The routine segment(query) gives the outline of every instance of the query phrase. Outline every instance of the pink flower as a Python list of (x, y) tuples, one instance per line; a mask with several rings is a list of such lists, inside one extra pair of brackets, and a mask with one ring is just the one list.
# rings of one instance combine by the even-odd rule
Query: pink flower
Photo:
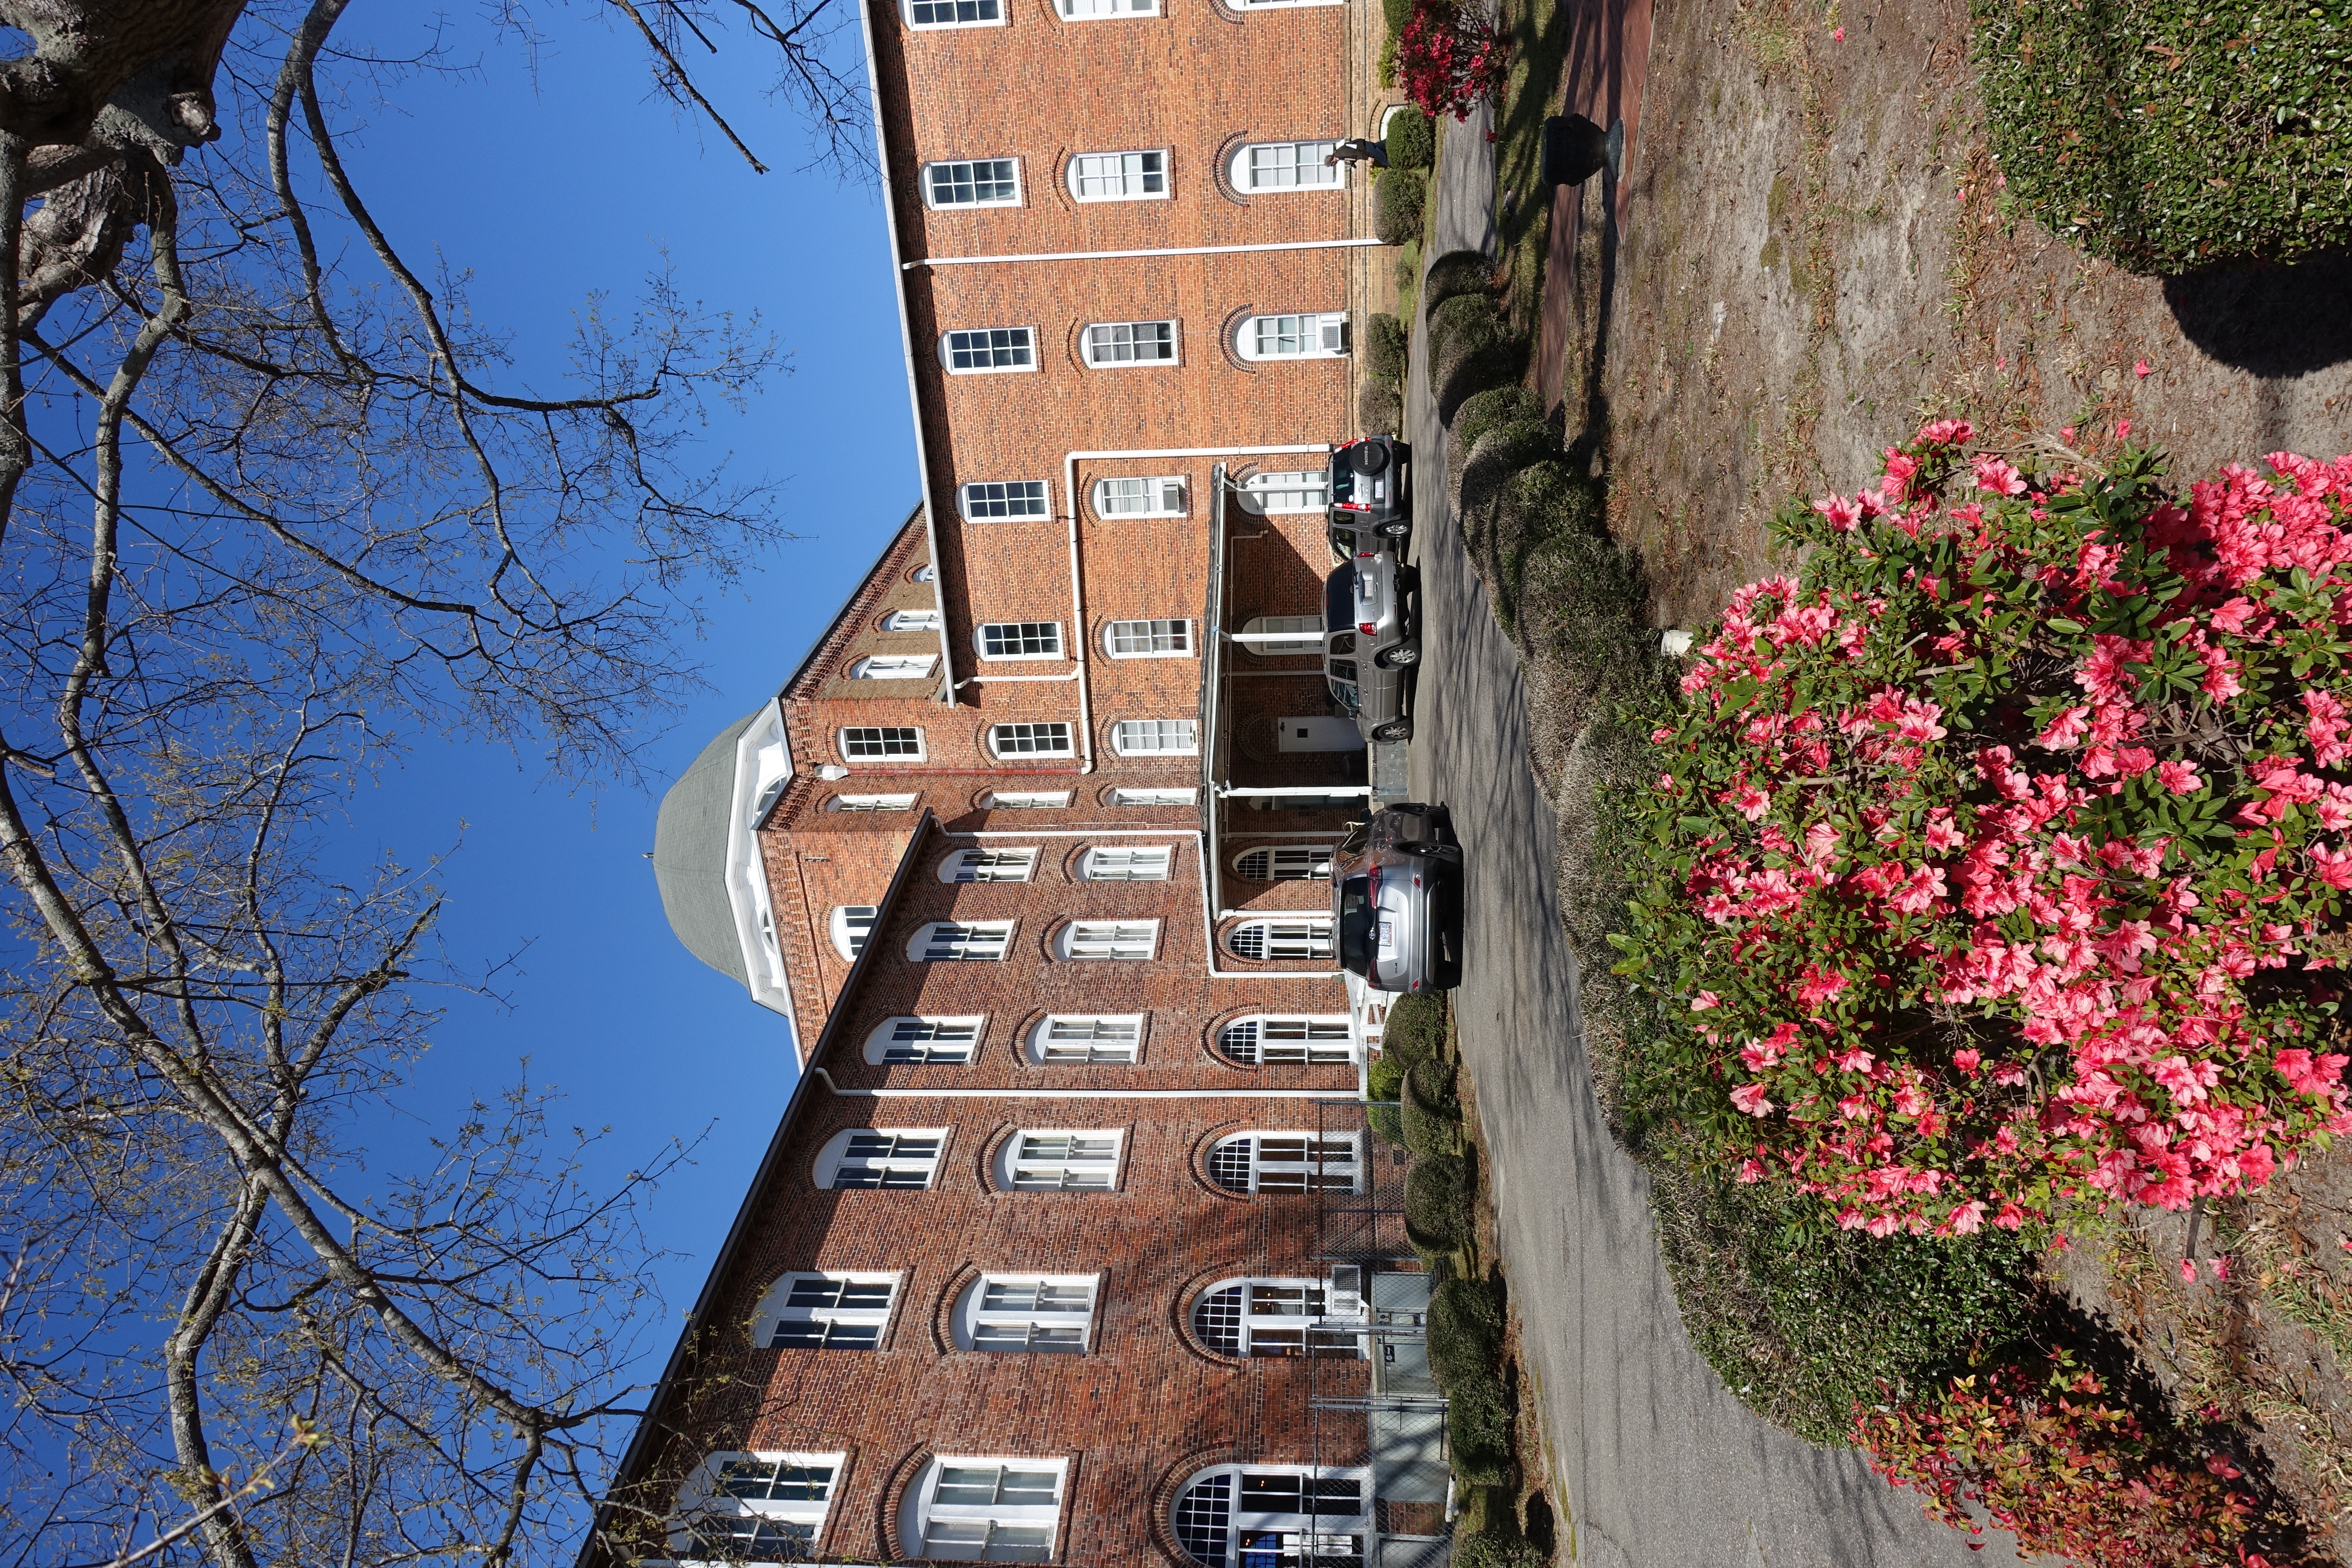
[(2118, 439), (2128, 438), (2131, 427), (2131, 422), (2126, 419), (2119, 419), (2116, 426), (2116, 433)]
[(1999, 1227), (2014, 1231), (2021, 1226), (2025, 1218), (2024, 1211), (2015, 1202), (2004, 1202), (1994, 1216), (1992, 1223)]
[(1893, 899), (1894, 907), (1903, 913), (1920, 913), (1946, 895), (1945, 873), (1941, 868), (1923, 866), (1916, 868)]
[(1947, 445), (1964, 444), (1973, 438), (1973, 426), (1966, 420), (1942, 419), (1923, 425), (1916, 438), (1918, 443), (1932, 445)]
[(1720, 1006), (1720, 999), (1710, 990), (1703, 990), (1691, 999), (1690, 1006), (1692, 1011), (1702, 1011)]
[(1744, 1184), (1752, 1184), (1761, 1180), (1765, 1173), (1765, 1166), (1758, 1160), (1751, 1157), (1743, 1161), (1737, 1173), (1737, 1180)]
[(2327, 886), (2339, 891), (2352, 890), (2352, 850), (2338, 849), (2332, 851), (2325, 845), (2315, 844), (2309, 851), (2317, 879)]
[(1832, 36), (1834, 41), (1843, 42), (1844, 35), (1844, 30), (1842, 26), (1833, 29)]
[(1723, 797), (1724, 804), (1731, 805), (1742, 816), (1751, 822), (1759, 821), (1769, 812), (1770, 801), (1768, 793), (1750, 784)]
[(1738, 1110), (1752, 1117), (1762, 1118), (1770, 1114), (1774, 1108), (1773, 1102), (1769, 1100), (1765, 1087), (1759, 1084), (1749, 1084), (1733, 1091), (1730, 1098)]
[(2037, 743), (2047, 748), (2063, 751), (2072, 749), (2089, 728), (2090, 707), (2079, 706), (2066, 709), (2053, 719), (2037, 739)]
[(1851, 1072), (1867, 1072), (1874, 1063), (1874, 1057), (1870, 1051), (1857, 1047), (1835, 1058), (1836, 1064), (1841, 1069)]
[(1981, 1060), (1981, 1053), (1971, 1047), (1959, 1050), (1954, 1054), (1954, 1066), (1965, 1074), (1974, 1076), (1978, 1073)]
[(1949, 1217), (1950, 1228), (1960, 1234), (1974, 1234), (1980, 1228), (1987, 1205), (1978, 1200), (1971, 1200), (1956, 1207)]
[(2195, 763), (2180, 761), (2168, 761), (2158, 763), (2156, 771), (2158, 780), (2167, 790), (2177, 795), (2196, 794), (2204, 787), (2204, 782), (2199, 774)]
[(2134, 374), (2137, 378), (2144, 379), (2151, 374), (2151, 365), (2146, 358), (2140, 358), (2134, 366)]
[(2217, 1256), (2208, 1260), (2208, 1267), (2216, 1280), (2225, 1280), (2230, 1278), (2231, 1262), (2226, 1256)]
[(2183, 1257), (2179, 1266), (2181, 1279), (2184, 1284), (2194, 1284), (2199, 1277), (2194, 1259)]
[(1814, 504), (1814, 510), (1825, 517), (1834, 530), (1842, 532), (1853, 530), (1861, 519), (1861, 509), (1855, 500), (1832, 495)]
[(2023, 494), (2027, 488), (2024, 479), (2017, 468), (1998, 458), (1989, 455), (1980, 455), (1973, 461), (1978, 488), (1992, 493), (2013, 496)]

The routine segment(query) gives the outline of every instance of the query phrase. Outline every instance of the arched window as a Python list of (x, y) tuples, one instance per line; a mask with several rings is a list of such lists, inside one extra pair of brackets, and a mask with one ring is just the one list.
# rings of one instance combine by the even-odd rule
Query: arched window
[(1219, 1049), (1232, 1060), (1252, 1066), (1352, 1062), (1355, 1050), (1350, 1020), (1345, 1016), (1258, 1016), (1236, 1019), (1219, 1031)]
[(1302, 1132), (1253, 1132), (1222, 1140), (1211, 1150), (1207, 1165), (1217, 1184), (1238, 1193), (1304, 1193), (1313, 1191), (1357, 1192), (1360, 1166), (1357, 1139), (1352, 1135), (1322, 1135)]
[(1005, 847), (998, 848), (970, 848), (954, 851), (941, 861), (938, 872), (940, 881), (952, 884), (999, 882), (1027, 882), (1032, 877), (1038, 852), (1034, 847)]
[(916, 679), (929, 677), (937, 661), (935, 655), (877, 655), (860, 658), (853, 662), (847, 670), (847, 679)]
[(993, 791), (982, 795), (982, 809), (1000, 810), (1054, 809), (1067, 807), (1071, 797), (1070, 792), (1030, 792)]
[(935, 921), (919, 928), (908, 942), (908, 955), (912, 962), (978, 962), (1001, 961), (1006, 957), (1016, 922), (1008, 921), (970, 922)]
[(995, 1176), (999, 1190), (1032, 1192), (1110, 1191), (1116, 1186), (1122, 1136), (1118, 1130), (1024, 1130), (1003, 1142), (997, 1158)]
[(1143, 881), (1170, 879), (1173, 850), (1170, 846), (1106, 846), (1088, 848), (1081, 861), (1081, 879), (1093, 881)]
[(1093, 488), (1093, 505), (1097, 515), (1105, 519), (1175, 517), (1183, 515), (1186, 509), (1185, 481), (1181, 476), (1125, 476), (1097, 479)]
[(911, 574), (911, 581), (918, 583), (930, 583), (936, 580), (936, 566), (928, 563), (916, 568)]
[(1150, 961), (1155, 954), (1159, 921), (1073, 921), (1063, 926), (1056, 939), (1057, 956), (1068, 960)]
[(1361, 1568), (1373, 1527), (1370, 1475), (1366, 1469), (1278, 1466), (1227, 1467), (1202, 1471), (1189, 1479), (1178, 1493), (1172, 1521), (1178, 1541), (1201, 1568)]
[(1118, 721), (1111, 728), (1111, 749), (1122, 756), (1190, 756), (1198, 754), (1197, 720), (1190, 719), (1147, 719)]
[(1041, 1065), (1132, 1064), (1139, 1059), (1145, 1015), (1052, 1015), (1040, 1021), (1031, 1031), (1028, 1048), (1031, 1060)]
[(891, 1273), (797, 1272), (782, 1276), (767, 1290), (754, 1317), (754, 1342), (769, 1348), (848, 1350), (877, 1349), (889, 1320), (899, 1276)]
[(837, 795), (828, 802), (828, 809), (842, 812), (895, 812), (913, 809), (919, 797), (916, 794), (889, 794), (886, 795)]
[(1358, 1358), (1366, 1354), (1362, 1300), (1352, 1291), (1340, 1292), (1326, 1279), (1267, 1279), (1226, 1280), (1202, 1292), (1192, 1310), (1192, 1325), (1204, 1344), (1226, 1353), (1245, 1356)]
[(989, 1275), (975, 1281), (961, 1295), (952, 1324), (957, 1348), (990, 1352), (1083, 1353), (1089, 1348), (1097, 1284), (1095, 1276)]
[(1275, 313), (1250, 317), (1240, 324), (1234, 347), (1245, 363), (1339, 358), (1348, 353), (1348, 315), (1344, 312), (1318, 311)]
[(815, 1161), (813, 1173), (815, 1185), (822, 1190), (925, 1189), (931, 1184), (947, 1133), (945, 1129), (915, 1130), (860, 1128), (844, 1130), (828, 1140)]
[(761, 1452), (710, 1455), (681, 1490), (670, 1533), (670, 1549), (679, 1557), (736, 1562), (796, 1563), (810, 1558), (823, 1529), (845, 1455)]
[[(940, 612), (934, 608), (908, 608), (891, 612), (882, 621), (882, 629), (887, 632), (911, 632), (936, 633), (940, 627)], [(925, 566), (919, 572), (928, 574), (930, 569)], [(928, 576), (918, 578), (928, 582)]]
[(1066, 172), (1070, 193), (1079, 202), (1097, 202), (1167, 199), (1170, 194), (1167, 175), (1168, 153), (1165, 149), (1081, 153), (1071, 156)]
[(968, 1064), (973, 1058), (985, 1016), (917, 1016), (887, 1018), (870, 1032), (864, 1050), (866, 1062), (877, 1065)]
[(1345, 161), (1327, 163), (1325, 160), (1336, 151), (1336, 142), (1320, 140), (1244, 144), (1233, 154), (1229, 173), (1234, 188), (1245, 194), (1258, 194), (1306, 190), (1336, 190), (1346, 184), (1348, 166)]
[[(1239, 646), (1255, 658), (1319, 656), (1323, 648), (1324, 626), (1318, 616), (1255, 616), (1246, 622), (1241, 634), (1244, 637), (1266, 639), (1242, 642)], [(1268, 510), (1313, 510), (1307, 508), (1267, 507)], [(1297, 476), (1257, 476), (1267, 479)]]
[(1310, 846), (1258, 847), (1235, 856), (1233, 864), (1235, 874), (1244, 879), (1262, 881), (1300, 879), (1329, 880), (1331, 856), (1328, 846)]
[(907, 1489), (899, 1522), (901, 1538), (925, 1558), (969, 1562), (1048, 1563), (1053, 1557), (1067, 1460), (1063, 1458), (977, 1458), (940, 1456), (928, 1461)]
[[(1239, 500), (1243, 510), (1255, 515), (1276, 515), (1322, 512), (1328, 500), (1328, 479), (1326, 470), (1318, 470), (1266, 472), (1252, 475), (1243, 481)], [(1309, 624), (1320, 627), (1309, 618)]]
[(843, 959), (854, 962), (862, 952), (875, 924), (878, 911), (876, 906), (840, 906), (832, 909), (829, 922), (831, 942)]
[(1328, 917), (1249, 920), (1238, 924), (1224, 938), (1230, 952), (1236, 957), (1260, 962), (1329, 959), (1333, 953), (1332, 923)]

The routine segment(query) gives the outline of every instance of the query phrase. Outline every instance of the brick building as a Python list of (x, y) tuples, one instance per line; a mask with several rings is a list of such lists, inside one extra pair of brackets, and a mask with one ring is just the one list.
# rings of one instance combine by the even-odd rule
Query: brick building
[(1416, 1340), (1426, 1289), (1393, 1214), (1401, 1171), (1365, 1128), (1360, 1083), (1381, 1013), (1341, 984), (1328, 918), (1327, 847), (1363, 807), (1369, 759), (1318, 674), (1324, 453), (1350, 431), (1350, 344), (1363, 292), (1362, 194), (1323, 153), (1363, 124), (1344, 87), (1360, 6), (1192, 0), (905, 0), (866, 17), (923, 499), (772, 701), (717, 736), (663, 803), (655, 858), (667, 912), (685, 944), (790, 1022), (803, 1076), (613, 1494), (596, 1561), (985, 1560), (1284, 1568), (1426, 1558), (1446, 1495), (1433, 1396)]

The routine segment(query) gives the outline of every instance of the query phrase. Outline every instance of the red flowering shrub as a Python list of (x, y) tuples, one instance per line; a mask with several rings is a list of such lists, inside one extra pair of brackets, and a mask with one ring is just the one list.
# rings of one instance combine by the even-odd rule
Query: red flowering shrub
[(1980, 1507), (1994, 1526), (2014, 1532), (2025, 1552), (2055, 1555), (2085, 1568), (2265, 1568), (2265, 1560), (2243, 1545), (2252, 1510), (2246, 1497), (2226, 1484), (2240, 1473), (2218, 1457), (2195, 1468), (2168, 1462), (2130, 1410), (2106, 1394), (2099, 1378), (2062, 1355), (2037, 1368), (2008, 1366), (1955, 1381), (1931, 1402), (1863, 1412), (1854, 1434), (1879, 1475), (1926, 1494), (1925, 1512), (1978, 1538), (1985, 1532), (1969, 1506)]
[(1396, 65), (1398, 84), (1412, 103), (1429, 115), (1450, 114), (1458, 121), (1465, 120), (1480, 100), (1493, 94), (1504, 80), (1509, 63), (1509, 41), (1496, 26), (1451, 0), (1415, 0), (1410, 19), (1397, 42)]
[(1969, 426), (1942, 420), (1895, 449), (1874, 489), (1782, 512), (1782, 538), (1816, 546), (1802, 574), (1744, 587), (1682, 681), (1682, 706), (1652, 731), (1655, 783), (1627, 806), (1651, 850), (1617, 972), (1671, 999), (1665, 1030), (1632, 1048), (1642, 1100), (1707, 1138), (1741, 1180), (1787, 1182), (1830, 1203), (1845, 1226), (1948, 1234), (2040, 1218), (2062, 1194), (2172, 1207), (2261, 1185), (2298, 1152), (2348, 1128), (2334, 945), (2352, 885), (2352, 457), (2330, 464), (2273, 453), (2271, 480), (2234, 465), (2178, 505), (2158, 487), (2158, 458), (2127, 449), (2106, 476), (2024, 473), (1993, 454), (1968, 455)]

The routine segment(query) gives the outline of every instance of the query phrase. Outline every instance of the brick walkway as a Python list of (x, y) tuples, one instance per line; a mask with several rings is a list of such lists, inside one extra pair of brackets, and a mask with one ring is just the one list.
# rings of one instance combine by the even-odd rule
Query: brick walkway
[[(1630, 188), (1622, 176), (1634, 167), (1644, 77), (1652, 30), (1652, 0), (1565, 0), (1576, 16), (1567, 65), (1561, 113), (1579, 112), (1604, 128), (1622, 119), (1626, 133), (1619, 180), (1606, 189), (1617, 226), (1622, 228), (1630, 205)], [(1570, 335), (1570, 289), (1585, 193), (1580, 185), (1555, 189), (1538, 349), (1539, 385), (1549, 401), (1559, 387), (1563, 355)]]

